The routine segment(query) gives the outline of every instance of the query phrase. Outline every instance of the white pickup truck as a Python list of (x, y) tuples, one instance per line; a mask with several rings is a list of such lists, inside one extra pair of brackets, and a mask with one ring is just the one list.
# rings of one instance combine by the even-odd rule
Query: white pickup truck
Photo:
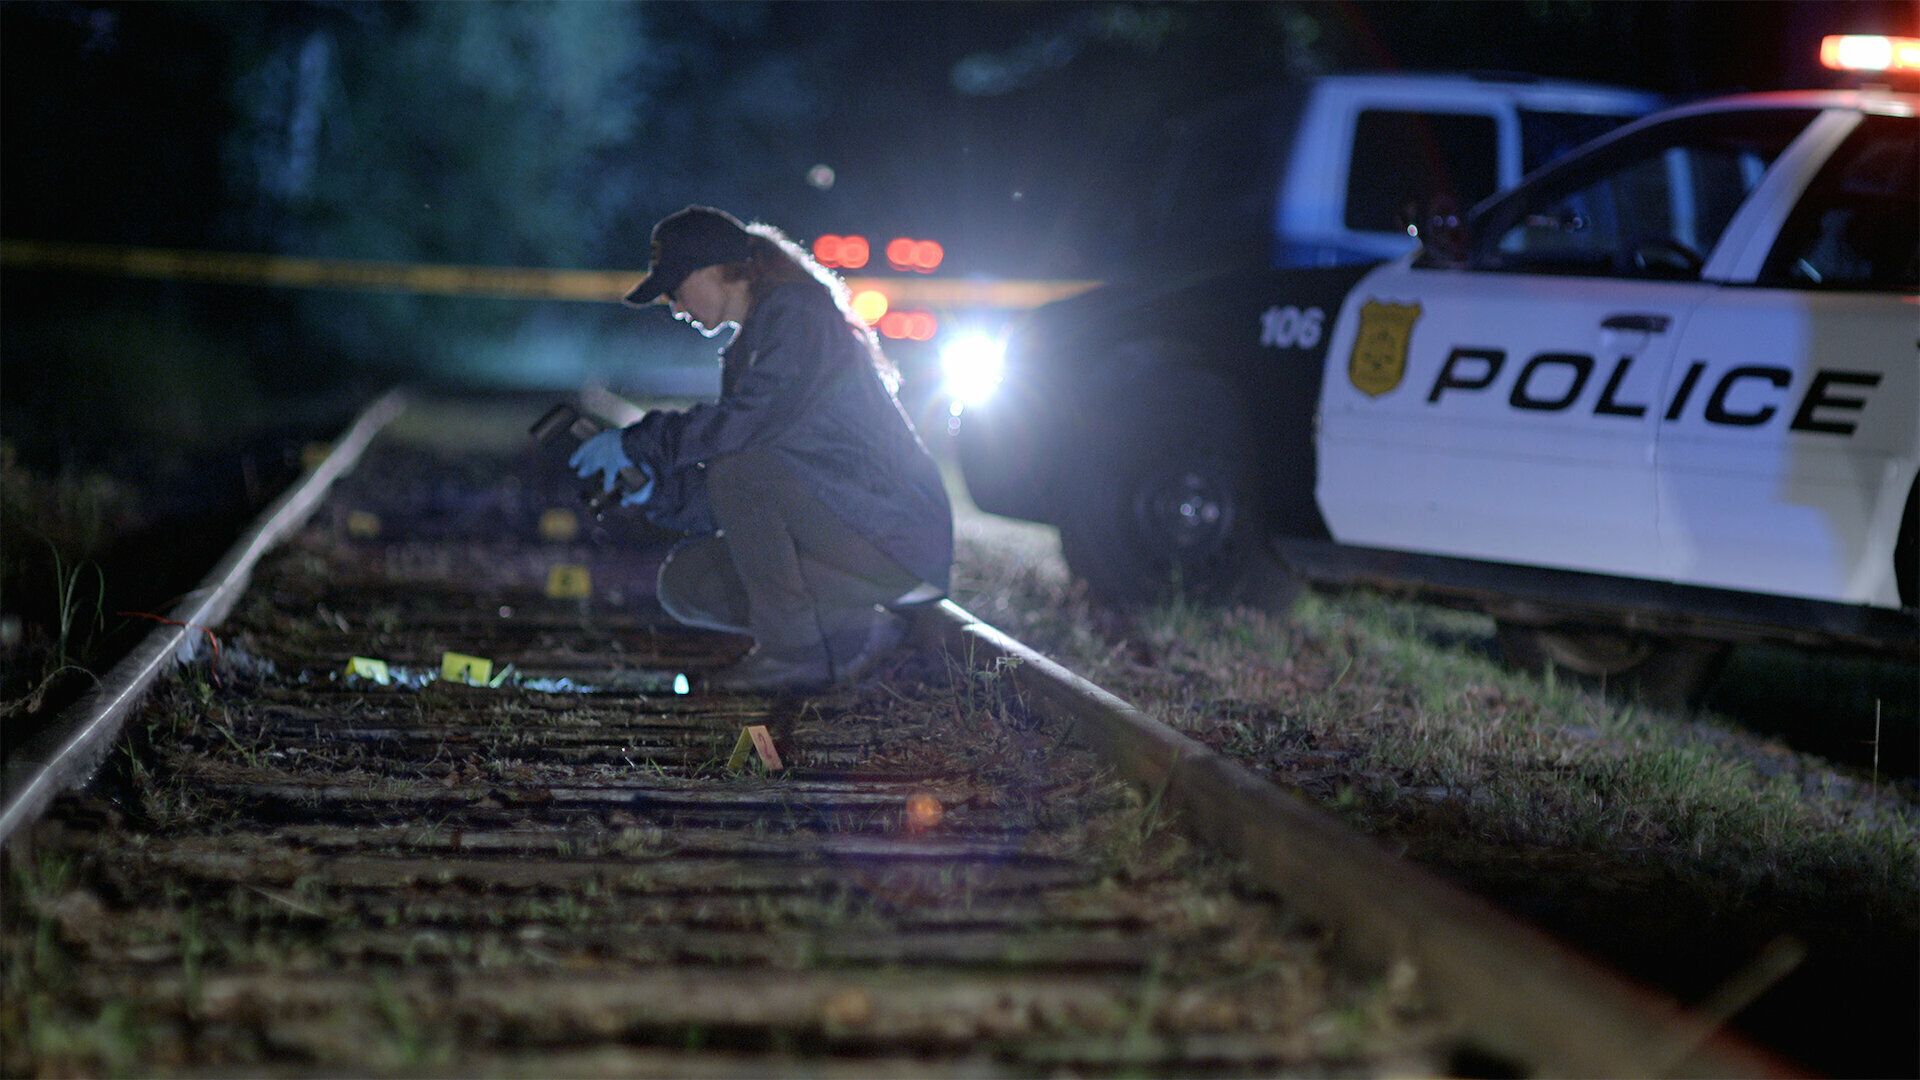
[[(1058, 524), (1069, 565), (1103, 595), (1122, 602), (1162, 595), (1172, 584), (1206, 597), (1260, 601), (1284, 597), (1295, 582), (1372, 584), (1480, 608), (1495, 616), (1510, 657), (1638, 683), (1647, 696), (1681, 701), (1702, 687), (1729, 642), (1764, 639), (1920, 657), (1916, 496), (1920, 466), (1920, 208), (1915, 95), (1867, 89), (1754, 95), (1681, 107), (1606, 134), (1429, 236), (1425, 249), (1373, 264), (1257, 268), (1189, 279), (1148, 275), (1037, 309), (1009, 335), (997, 387), (966, 405), (957, 433), (960, 462), (974, 500), (988, 511)], [(1353, 209), (1311, 214), (1281, 200), (1291, 248), (1332, 264), (1372, 243), (1403, 245)], [(1362, 123), (1346, 155), (1345, 191), (1368, 180)]]

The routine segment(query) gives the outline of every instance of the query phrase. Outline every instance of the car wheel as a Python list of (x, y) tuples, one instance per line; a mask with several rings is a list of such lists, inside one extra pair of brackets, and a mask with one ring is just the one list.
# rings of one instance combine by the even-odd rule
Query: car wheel
[(1660, 637), (1612, 629), (1570, 626), (1543, 627), (1497, 621), (1496, 634), (1504, 659), (1515, 668), (1541, 674), (1549, 667), (1594, 685), (1664, 708), (1684, 708), (1697, 704), (1717, 675), (1730, 649), (1725, 643)]
[(1202, 376), (1178, 381), (1155, 379), (1130, 399), (1141, 404), (1128, 413), (1111, 417), (1088, 441), (1062, 499), (1059, 515), (1063, 551), (1070, 568), (1104, 601), (1125, 607), (1178, 597), (1205, 603), (1241, 603), (1280, 613), (1290, 606), (1301, 587), (1267, 548), (1268, 517), (1255, 485), (1247, 427), (1232, 396), (1219, 384)]

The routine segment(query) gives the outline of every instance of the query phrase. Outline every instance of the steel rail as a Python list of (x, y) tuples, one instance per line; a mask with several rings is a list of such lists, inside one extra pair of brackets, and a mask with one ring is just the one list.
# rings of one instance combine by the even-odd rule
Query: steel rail
[(1126, 777), (1157, 791), (1184, 820), (1190, 835), (1244, 861), (1256, 879), (1327, 925), (1356, 935), (1356, 944), (1373, 955), (1413, 957), (1435, 1000), (1456, 1010), (1469, 1036), (1483, 1046), (1546, 1074), (1586, 1076), (1756, 1076), (1797, 1074), (1789, 1064), (1683, 1009), (1678, 1003), (1629, 980), (1477, 897), (1379, 849), (1372, 841), (1193, 738), (1177, 732), (947, 600), (919, 611), (915, 635), (942, 644), (964, 664), (1000, 663), (1021, 690), (1029, 707), (1070, 726), (1076, 737)]
[(10, 754), (0, 778), (0, 847), (39, 815), (59, 792), (88, 783), (126, 720), (164, 669), (196, 658), (207, 635), (225, 618), (246, 587), (258, 559), (305, 523), (337, 479), (351, 470), (373, 437), (405, 409), (408, 396), (396, 389), (367, 406), (313, 471), (273, 502), (206, 577), (169, 614), (169, 624), (155, 628), (84, 697), (59, 715), (50, 727)]

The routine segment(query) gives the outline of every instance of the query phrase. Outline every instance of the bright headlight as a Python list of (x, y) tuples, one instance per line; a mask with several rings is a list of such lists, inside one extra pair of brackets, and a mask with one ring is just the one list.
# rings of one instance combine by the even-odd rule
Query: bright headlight
[(982, 333), (969, 333), (954, 338), (941, 347), (940, 359), (947, 392), (958, 402), (968, 405), (979, 405), (988, 399), (1001, 382), (1004, 372), (1005, 347), (1003, 342)]

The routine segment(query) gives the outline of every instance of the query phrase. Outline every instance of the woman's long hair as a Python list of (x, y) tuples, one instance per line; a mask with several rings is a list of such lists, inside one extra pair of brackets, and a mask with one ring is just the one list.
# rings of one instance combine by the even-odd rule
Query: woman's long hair
[(898, 393), (900, 378), (898, 370), (885, 355), (873, 330), (852, 311), (850, 291), (842, 279), (817, 261), (803, 248), (774, 226), (756, 221), (745, 228), (750, 235), (748, 259), (724, 266), (723, 274), (727, 280), (748, 282), (750, 303), (756, 306), (766, 293), (780, 285), (797, 282), (811, 283), (823, 288), (871, 359), (876, 370), (891, 393)]

